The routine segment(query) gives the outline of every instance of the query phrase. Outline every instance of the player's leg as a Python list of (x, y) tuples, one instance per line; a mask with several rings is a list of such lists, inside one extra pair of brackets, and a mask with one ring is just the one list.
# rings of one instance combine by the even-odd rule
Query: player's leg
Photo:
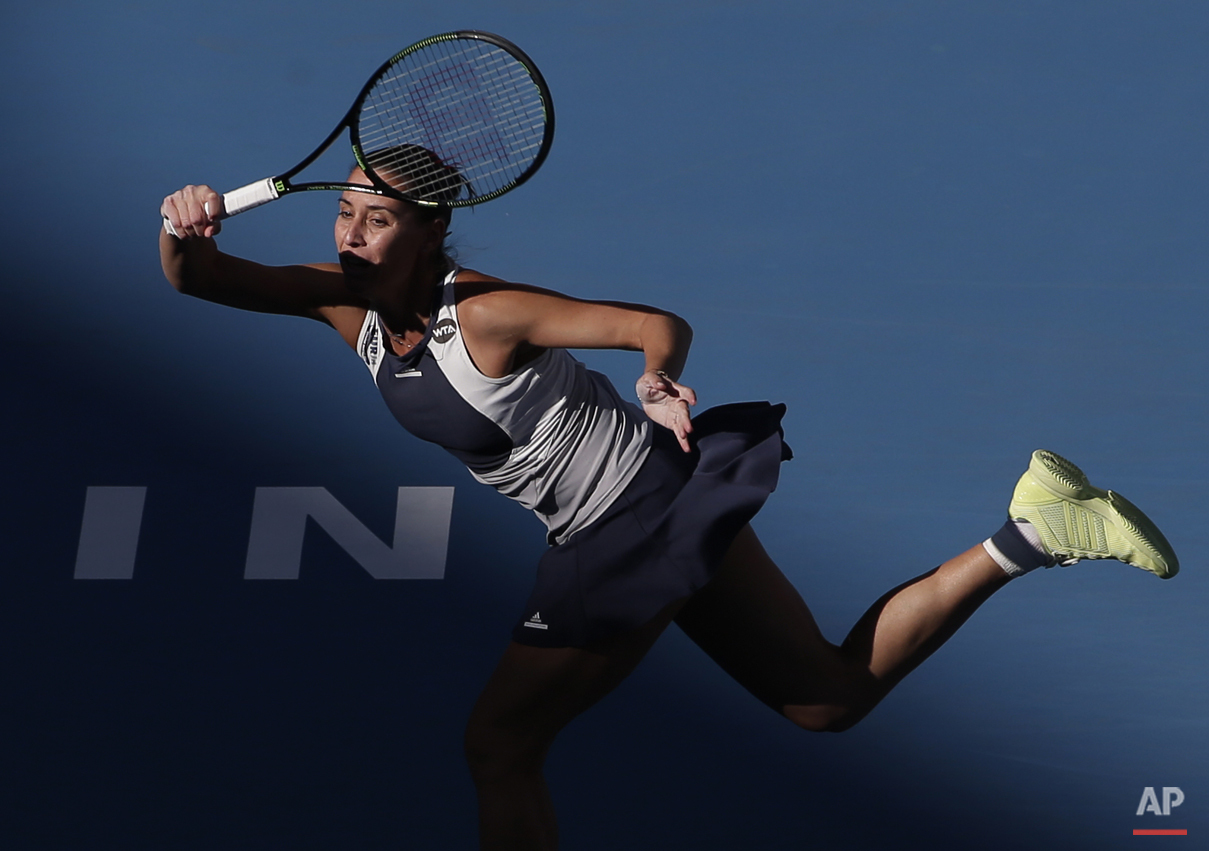
[(946, 641), (986, 599), (1018, 573), (1039, 565), (1089, 558), (1114, 558), (1169, 578), (1179, 567), (1169, 544), (1145, 515), (1118, 495), (1091, 487), (1078, 467), (1051, 453), (1038, 451), (1017, 486), (1009, 511), (1023, 522), (1006, 524), (990, 541), (887, 593), (861, 618), (841, 645), (830, 644), (820, 633), (805, 603), (765, 552), (750, 527), (738, 535), (715, 579), (684, 606), (676, 620), (688, 634), (753, 694), (800, 725), (811, 730), (843, 730), (865, 716), (897, 683)]
[(681, 603), (674, 603), (648, 624), (590, 649), (533, 647), (511, 642), (474, 708), (466, 732), (466, 753), (479, 798), (480, 835), (483, 849), (520, 849), (540, 851), (557, 848), (557, 825), (542, 770), (547, 751), (559, 731), (577, 715), (589, 708), (620, 683), (635, 667), (672, 618)]
[(675, 620), (691, 638), (755, 696), (802, 727), (822, 732), (846, 729), (870, 711), (894, 685), (944, 643), (980, 604), (1011, 579), (980, 546), (889, 592), (867, 611), (840, 646), (825, 640), (804, 601), (762, 547), (750, 526), (738, 535), (715, 579), (687, 603)]

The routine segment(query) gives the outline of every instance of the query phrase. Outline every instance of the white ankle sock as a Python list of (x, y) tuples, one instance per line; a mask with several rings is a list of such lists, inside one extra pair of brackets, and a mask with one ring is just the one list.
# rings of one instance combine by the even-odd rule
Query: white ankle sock
[(1017, 577), (1040, 567), (1050, 566), (1055, 563), (1053, 557), (1046, 551), (1036, 530), (1027, 520), (1009, 520), (990, 538), (983, 542), (983, 547), (991, 557), (1009, 576)]

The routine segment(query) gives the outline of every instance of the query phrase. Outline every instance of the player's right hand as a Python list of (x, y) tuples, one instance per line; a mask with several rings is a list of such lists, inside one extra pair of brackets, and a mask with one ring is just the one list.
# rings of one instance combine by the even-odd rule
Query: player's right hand
[(223, 209), (222, 196), (210, 187), (205, 185), (196, 186), (189, 185), (166, 197), (161, 207), (161, 216), (172, 226), (170, 231), (180, 238), (197, 237), (213, 237), (221, 231), (221, 221), (217, 217)]

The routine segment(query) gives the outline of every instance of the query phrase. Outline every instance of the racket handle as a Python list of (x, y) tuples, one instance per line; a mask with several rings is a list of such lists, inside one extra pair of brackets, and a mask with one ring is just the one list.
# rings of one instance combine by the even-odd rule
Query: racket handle
[[(278, 199), (279, 195), (274, 179), (270, 177), (235, 189), (223, 195), (223, 210), (215, 217), (219, 219), (228, 218), (254, 208)], [(168, 219), (164, 218), (163, 222), (165, 231), (173, 236), (179, 236)]]
[(274, 184), (274, 178), (269, 177), (236, 189), (223, 195), (223, 204), (225, 212), (219, 218), (230, 217), (278, 199), (279, 194)]

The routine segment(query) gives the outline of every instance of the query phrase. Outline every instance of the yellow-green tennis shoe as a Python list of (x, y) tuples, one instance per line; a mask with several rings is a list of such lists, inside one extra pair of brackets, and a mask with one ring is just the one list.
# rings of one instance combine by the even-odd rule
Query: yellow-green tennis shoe
[(1144, 513), (1119, 494), (1093, 487), (1083, 472), (1073, 463), (1049, 451), (1037, 450), (1033, 454), (1029, 467), (1017, 484), (1009, 509), (1011, 518), (1031, 523), (1058, 564), (1068, 565), (1083, 559), (1115, 559), (1151, 572), (1164, 579), (1174, 576), (1179, 571), (1178, 560), (1171, 546), (1157, 527)]

